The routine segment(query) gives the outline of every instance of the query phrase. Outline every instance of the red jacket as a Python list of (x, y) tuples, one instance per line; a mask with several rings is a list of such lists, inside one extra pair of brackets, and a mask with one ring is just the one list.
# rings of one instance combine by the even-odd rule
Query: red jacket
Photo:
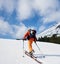
[[(27, 31), (25, 35), (24, 34), (24, 39), (25, 39), (30, 35), (30, 31)], [(31, 40), (36, 41), (36, 38), (32, 38), (28, 39)]]

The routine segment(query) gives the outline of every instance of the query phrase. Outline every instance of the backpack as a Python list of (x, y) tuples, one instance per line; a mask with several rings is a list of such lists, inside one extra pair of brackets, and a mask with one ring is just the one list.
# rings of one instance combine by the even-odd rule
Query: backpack
[(31, 30), (29, 35), (27, 37), (28, 41), (30, 38), (36, 38), (36, 30)]

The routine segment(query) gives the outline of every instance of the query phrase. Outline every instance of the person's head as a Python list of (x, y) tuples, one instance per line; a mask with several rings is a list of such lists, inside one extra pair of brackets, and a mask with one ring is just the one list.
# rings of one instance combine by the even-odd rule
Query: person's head
[(32, 33), (36, 34), (36, 30), (31, 29), (27, 30)]
[(31, 32), (31, 29), (27, 30), (30, 32)]

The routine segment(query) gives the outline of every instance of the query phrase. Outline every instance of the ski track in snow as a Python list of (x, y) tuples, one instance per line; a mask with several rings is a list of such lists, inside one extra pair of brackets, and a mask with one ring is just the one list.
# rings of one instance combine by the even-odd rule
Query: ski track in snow
[[(38, 63), (26, 55), (24, 53), (24, 57), (22, 57), (23, 55), (23, 41), (22, 40), (18, 40), (4, 39), (0, 39), (0, 64), (38, 64)], [(38, 56), (42, 54), (44, 55), (45, 53), (45, 58), (41, 58), (41, 57), (36, 59), (41, 60), (39, 61), (43, 62), (43, 64), (60, 64), (60, 45), (59, 44), (55, 44), (43, 42), (37, 42), (38, 45), (40, 49), (40, 52), (37, 47), (33, 42), (33, 47), (35, 51), (35, 54)], [(24, 41), (24, 50), (27, 50), (28, 52), (27, 41)]]

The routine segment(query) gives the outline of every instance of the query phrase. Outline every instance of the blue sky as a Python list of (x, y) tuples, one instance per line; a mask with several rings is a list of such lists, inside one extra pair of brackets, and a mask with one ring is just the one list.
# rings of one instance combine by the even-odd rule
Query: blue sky
[(0, 0), (0, 38), (22, 38), (24, 34), (29, 28), (36, 29), (37, 30), (37, 34), (39, 34), (43, 31), (49, 28), (49, 27), (54, 25), (55, 24), (60, 22), (60, 0)]

